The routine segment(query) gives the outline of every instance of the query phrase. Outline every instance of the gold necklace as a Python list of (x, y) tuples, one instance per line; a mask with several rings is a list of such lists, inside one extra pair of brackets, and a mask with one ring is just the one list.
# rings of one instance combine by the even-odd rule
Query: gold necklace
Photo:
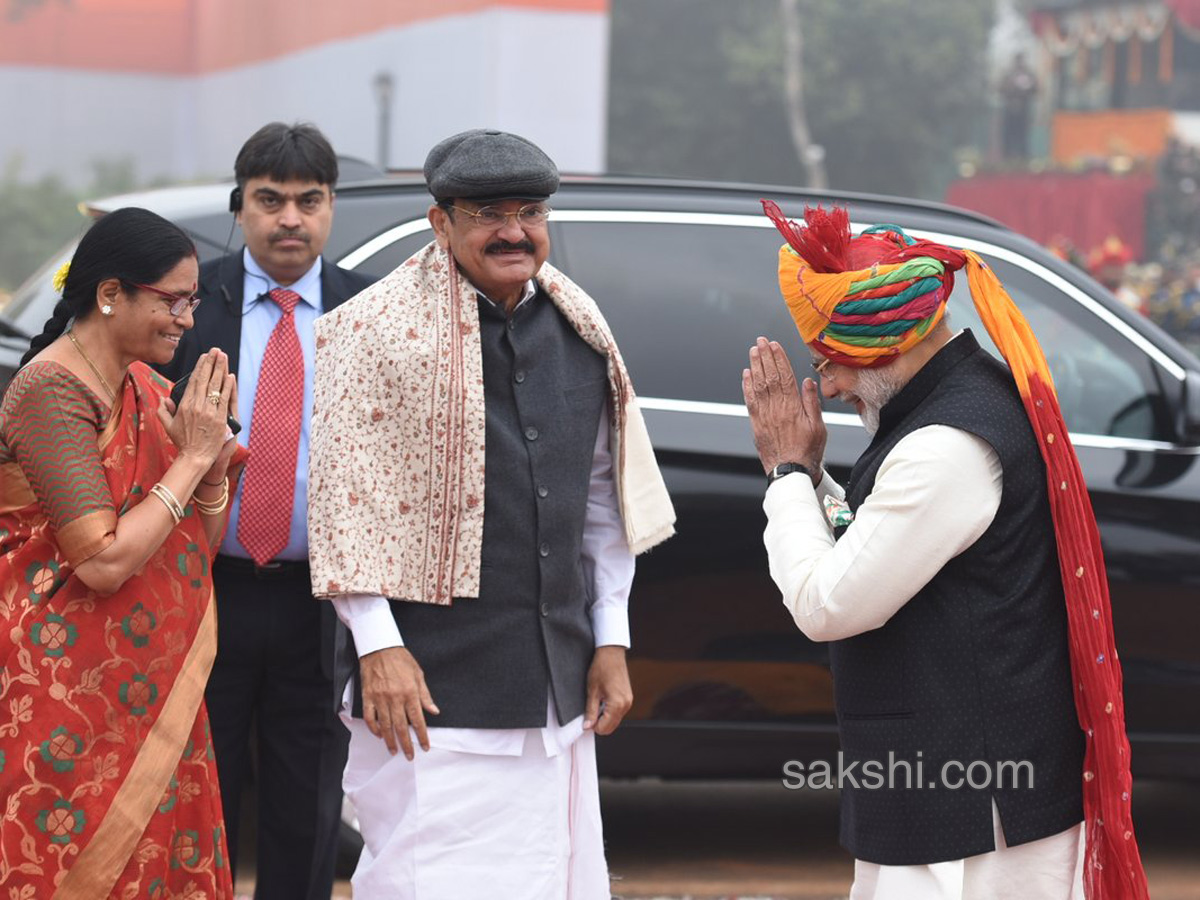
[(98, 379), (105, 390), (108, 394), (111, 402), (115, 402), (116, 398), (116, 394), (110, 386), (97, 367), (84, 351), (74, 335), (72, 330), (67, 330), (67, 335), (81, 357)]

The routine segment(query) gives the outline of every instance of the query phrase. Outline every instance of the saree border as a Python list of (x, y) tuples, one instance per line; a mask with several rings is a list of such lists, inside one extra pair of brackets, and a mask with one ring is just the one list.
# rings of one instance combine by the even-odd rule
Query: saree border
[(57, 543), (62, 554), (72, 567), (77, 567), (105, 549), (114, 541), (118, 517), (116, 511), (111, 507), (88, 513), (70, 522), (57, 530)]
[(197, 633), (159, 716), (149, 732), (135, 760), (99, 826), (55, 891), (55, 900), (88, 900), (100, 896), (108, 896), (127, 865), (160, 801), (193, 727), (216, 652), (216, 632), (215, 593), (210, 592), (208, 605)]
[(124, 391), (114, 399), (96, 439), (98, 448), (102, 453), (119, 434), (124, 424), (123, 419)]

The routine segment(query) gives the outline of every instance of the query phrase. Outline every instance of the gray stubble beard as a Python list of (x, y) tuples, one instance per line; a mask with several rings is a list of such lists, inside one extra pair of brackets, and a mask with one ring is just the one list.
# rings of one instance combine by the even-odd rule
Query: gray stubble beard
[(864, 404), (860, 417), (868, 434), (873, 435), (879, 430), (881, 409), (903, 388), (903, 383), (894, 376), (890, 366), (876, 369), (865, 368), (859, 371), (854, 395)]

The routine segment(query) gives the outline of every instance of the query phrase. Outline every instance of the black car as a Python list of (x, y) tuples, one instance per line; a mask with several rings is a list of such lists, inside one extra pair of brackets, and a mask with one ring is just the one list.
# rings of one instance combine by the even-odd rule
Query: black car
[[(760, 210), (759, 198), (772, 198), (796, 218), (807, 204), (846, 205), (855, 227), (890, 222), (917, 236), (975, 250), (993, 267), (1027, 316), (1046, 351), (1100, 525), (1110, 578), (1135, 774), (1200, 778), (1200, 362), (1152, 323), (1123, 307), (1100, 285), (1031, 242), (987, 218), (943, 205), (878, 196), (655, 180), (569, 178), (552, 200), (552, 261), (595, 296), (611, 325), (630, 369), (678, 516), (678, 536), (640, 560), (631, 605), (635, 707), (621, 730), (600, 743), (602, 773), (615, 776), (779, 777), (784, 760), (830, 757), (837, 746), (826, 646), (809, 642), (795, 627), (768, 575), (762, 539), (764, 482), (741, 399), (740, 377), (749, 345), (761, 334), (787, 345), (799, 372), (809, 361), (777, 290), (776, 257), (782, 239)], [(420, 180), (380, 178), (340, 185), (327, 257), (375, 276), (384, 275), (432, 238), (425, 212), (430, 200)], [(204, 260), (226, 251), (232, 232), (227, 184), (116, 197), (92, 205), (95, 216), (122, 205), (146, 205), (174, 219), (194, 235)], [(866, 444), (866, 434), (852, 409), (827, 401), (827, 468), (841, 480)], [(38, 331), (55, 301), (49, 285), (54, 259), (0, 310), (11, 332)], [(961, 277), (950, 302), (952, 326), (969, 327), (990, 348)], [(6, 382), (25, 341), (0, 336), (0, 377)]]

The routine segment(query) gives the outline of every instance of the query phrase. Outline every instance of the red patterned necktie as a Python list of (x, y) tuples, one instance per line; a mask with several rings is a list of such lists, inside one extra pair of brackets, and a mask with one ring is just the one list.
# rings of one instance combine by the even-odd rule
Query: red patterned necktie
[(237, 537), (257, 565), (265, 565), (285, 547), (289, 538), (292, 517), (298, 452), (303, 410), (304, 382), (304, 359), (295, 324), (294, 310), (301, 297), (293, 291), (281, 288), (270, 291), (269, 297), (284, 311), (267, 342), (259, 372), (249, 438), (249, 453), (242, 491)]

